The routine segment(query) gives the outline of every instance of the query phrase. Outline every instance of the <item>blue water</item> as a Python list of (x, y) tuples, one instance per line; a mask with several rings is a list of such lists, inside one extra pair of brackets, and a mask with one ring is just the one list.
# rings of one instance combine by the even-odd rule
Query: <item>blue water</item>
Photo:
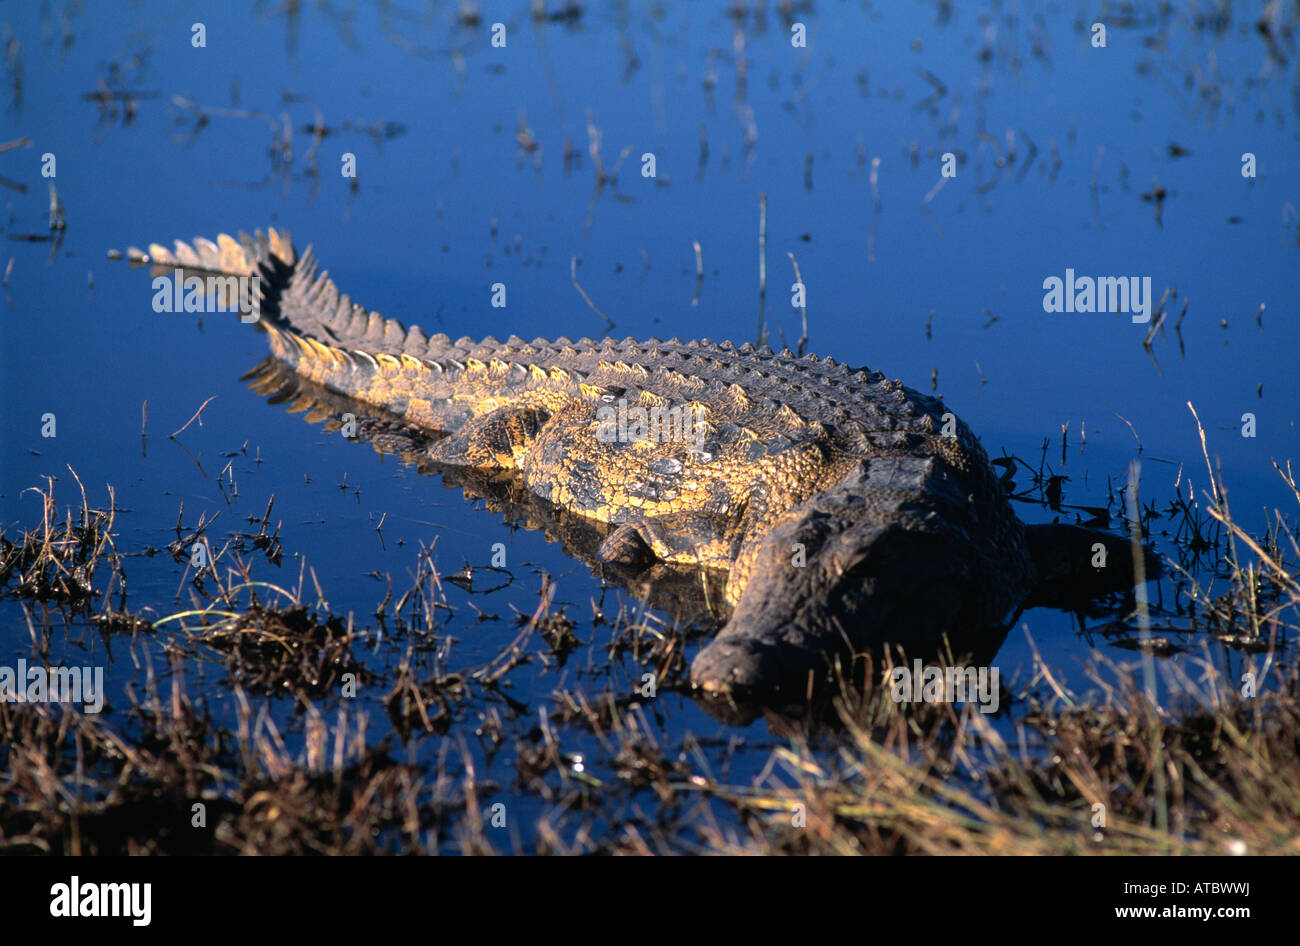
[[(590, 623), (592, 598), (610, 614), (637, 601), (600, 583), (538, 532), (517, 530), (433, 480), (267, 404), (239, 380), (265, 353), (263, 337), (227, 317), (154, 313), (149, 279), (105, 259), (105, 250), (276, 225), (314, 247), (344, 292), (389, 316), (456, 335), (595, 336), (607, 327), (572, 285), (571, 270), (618, 335), (754, 340), (759, 330), (759, 195), (766, 198), (766, 334), (775, 347), (798, 340), (801, 316), (790, 304), (794, 256), (807, 289), (808, 349), (941, 393), (990, 450), (1049, 463), (1071, 504), (1104, 507), (1138, 457), (1144, 498), (1163, 508), (1174, 491), (1209, 487), (1191, 401), (1241, 522), (1257, 532), (1294, 498), (1270, 466), (1295, 457), (1300, 396), (1300, 139), (1296, 3), (1276, 6), (1279, 60), (1254, 26), (1266, 5), (1241, 5), (1220, 26), (1150, 4), (1109, 25), (1105, 49), (1091, 46), (1092, 6), (1061, 3), (1030, 14), (984, 5), (828, 3), (797, 11), (808, 45), (797, 49), (779, 11), (763, 3), (738, 22), (723, 5), (589, 4), (575, 22), (535, 22), (526, 3), (483, 5), (477, 26), (458, 21), (456, 4), (347, 4), (344, 16), (307, 3), (293, 25), (269, 3), (181, 7), (150, 1), (131, 5), (30, 3), (5, 8), (11, 67), (0, 86), (0, 143), (28, 136), (32, 144), (0, 153), (5, 203), (3, 265), (13, 258), (0, 325), (0, 521), (9, 532), (36, 524), (40, 499), (26, 489), (53, 475), (62, 505), (78, 499), (74, 468), (97, 506), (116, 488), (119, 549), (135, 553), (170, 542), (181, 501), (187, 527), (219, 513), (213, 540), (260, 518), (272, 494), (286, 554), (279, 568), (257, 559), (254, 578), (296, 588), (305, 562), (334, 611), (370, 628), (389, 573), (400, 594), (426, 545), (443, 573), (489, 564), (495, 542), (505, 543), (514, 584), (486, 597), (444, 583), (453, 665), (490, 661), (516, 634), (512, 608), (531, 615), (544, 570), (593, 654), (612, 633)], [(1118, 313), (1045, 313), (1044, 279), (1078, 275), (1149, 276), (1155, 297), (1170, 290), (1169, 318), (1145, 351), (1146, 326)], [(510, 678), (532, 726), (556, 689), (629, 694), (644, 669), (628, 656), (614, 677), (584, 671), (595, 659), (583, 647), (561, 668), (536, 660)], [(766, 761), (766, 723), (736, 729), (715, 721), (680, 694), (663, 694), (654, 726), (669, 746), (691, 734), (754, 742), (730, 770), (743, 783)], [(1119, 662), (1133, 657), (1075, 629), (1069, 616), (1036, 608), (1021, 617), (1037, 648), (1071, 686), (1089, 686), (1083, 666), (1094, 644)], [(179, 566), (163, 555), (127, 559), (131, 606), (160, 617), (192, 606)], [(76, 661), (105, 661), (114, 688), (142, 673), (75, 625)], [(21, 606), (0, 600), (2, 652), (31, 652)], [(57, 249), (21, 237), (49, 233), (48, 153), (68, 226)], [(1031, 645), (1017, 628), (997, 656), (1004, 678), (1030, 676)], [(366, 658), (378, 672), (395, 666), (407, 645), (394, 640)], [(230, 707), (219, 670), (202, 685), (216, 707)], [(957, 158), (957, 174), (930, 198), (945, 151)], [(597, 186), (588, 122), (613, 180)], [(528, 824), (543, 804), (503, 791)], [(1020, 504), (1026, 521), (1051, 521), (1050, 509)], [(453, 732), (473, 731), (478, 707), (463, 711)], [(356, 157), (356, 187), (339, 173), (346, 153)], [(511, 759), (484, 765), (508, 787)], [(408, 750), (426, 761), (438, 748), (434, 736)], [(202, 18), (207, 47), (193, 47), (191, 25)], [(489, 43), (495, 21), (506, 24), (504, 49)], [(491, 306), (492, 284), (506, 285), (507, 306)], [(119, 95), (109, 107), (86, 96), (102, 88)], [(381, 739), (388, 722), (377, 708), (370, 735)], [(1255, 155), (1257, 177), (1242, 177), (1245, 152)], [(213, 395), (199, 422), (168, 440)], [(56, 416), (56, 437), (42, 437), (44, 414)], [(600, 750), (571, 731), (574, 752)], [(1241, 435), (1245, 413), (1255, 415), (1255, 437)], [(323, 122), (332, 132), (314, 144), (310, 127)], [(470, 599), (494, 618), (475, 621)], [(284, 700), (272, 707), (294, 729)]]

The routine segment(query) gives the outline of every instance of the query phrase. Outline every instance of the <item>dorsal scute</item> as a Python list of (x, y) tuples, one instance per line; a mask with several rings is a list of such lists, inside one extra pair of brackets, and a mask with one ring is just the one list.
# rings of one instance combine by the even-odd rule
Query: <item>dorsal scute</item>
[(407, 334), (404, 346), (404, 350), (410, 353), (418, 355), (422, 354), (427, 350), (429, 341), (420, 327), (417, 325), (411, 327)]

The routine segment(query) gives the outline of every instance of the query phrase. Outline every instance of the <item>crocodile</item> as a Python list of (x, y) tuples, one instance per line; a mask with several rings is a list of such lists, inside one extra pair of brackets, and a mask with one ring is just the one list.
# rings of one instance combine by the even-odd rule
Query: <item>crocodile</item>
[[(451, 339), (370, 311), (341, 293), (309, 248), (298, 254), (288, 232), (272, 230), (127, 250), (129, 262), (192, 275), (256, 276), (245, 316), (267, 334), (272, 358), (319, 389), (375, 407), (407, 429), (428, 433), (427, 459), (444, 467), (514, 472), (529, 492), (568, 514), (606, 526), (594, 557), (632, 573), (660, 562), (722, 576), (725, 625), (690, 663), (690, 683), (707, 696), (730, 696), (801, 686), (845, 658), (886, 645), (934, 649), (957, 633), (1006, 626), (1007, 617), (1044, 579), (1079, 573), (1094, 580), (1094, 593), (1133, 587), (1129, 540), (1072, 525), (1024, 525), (1012, 510), (1006, 491), (975, 434), (941, 402), (871, 370), (808, 354), (701, 339)], [(1084, 569), (1099, 542), (1116, 565), (1100, 578)], [(1144, 551), (1149, 575), (1158, 567)]]

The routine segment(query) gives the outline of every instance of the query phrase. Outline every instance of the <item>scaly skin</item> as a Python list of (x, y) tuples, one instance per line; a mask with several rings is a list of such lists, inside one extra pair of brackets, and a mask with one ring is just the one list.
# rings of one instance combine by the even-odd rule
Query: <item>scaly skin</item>
[[(805, 678), (835, 657), (886, 643), (936, 645), (947, 631), (993, 626), (1027, 593), (1035, 574), (1023, 531), (979, 443), (962, 421), (946, 418), (943, 403), (875, 373), (808, 356), (705, 341), (458, 339), (425, 334), (355, 305), (319, 269), (309, 249), (299, 258), (287, 234), (272, 232), (128, 252), (131, 260), (168, 269), (261, 275), (257, 315), (275, 357), (323, 388), (382, 408), (417, 430), (449, 434), (430, 448), (431, 459), (443, 464), (518, 471), (529, 490), (567, 511), (617, 526), (599, 551), (603, 559), (631, 566), (660, 561), (725, 570), (730, 621), (692, 665), (692, 682), (711, 694), (760, 689)], [(620, 403), (688, 420), (645, 440), (610, 439), (608, 421)]]

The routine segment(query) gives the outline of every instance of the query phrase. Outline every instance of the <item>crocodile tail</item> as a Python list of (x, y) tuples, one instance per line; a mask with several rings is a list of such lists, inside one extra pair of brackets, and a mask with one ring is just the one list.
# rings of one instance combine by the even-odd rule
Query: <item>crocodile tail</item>
[(111, 253), (113, 258), (125, 258), (132, 266), (152, 265), (154, 275), (178, 269), (196, 275), (257, 276), (251, 302), (260, 326), (294, 349), (293, 337), (369, 354), (407, 355), (424, 360), (462, 360), (479, 355), (489, 358), (496, 344), (492, 338), (479, 343), (465, 337), (453, 343), (446, 335), (426, 336), (419, 326), (408, 328), (398, 319), (386, 318), (354, 302), (338, 288), (321, 267), (310, 246), (299, 256), (287, 231), (272, 229), (251, 235), (242, 232), (235, 238), (223, 233), (214, 241), (198, 237), (191, 243), (176, 241), (173, 249), (151, 243), (146, 252), (132, 246), (125, 254)]
[[(273, 230), (233, 238), (224, 234), (213, 241), (200, 238), (189, 244), (177, 241), (173, 250), (153, 243), (146, 252), (133, 248), (125, 254), (110, 252), (111, 258), (125, 258), (134, 266), (151, 266), (154, 277), (171, 273), (188, 284), (192, 276), (214, 278), (207, 286), (222, 310), (240, 312), (242, 321), (253, 322), (267, 334), (272, 355), (299, 375), (329, 391), (372, 404), (423, 430), (455, 431), (466, 420), (466, 410), (452, 403), (450, 381), (466, 370), (484, 370), (500, 356), (502, 344), (490, 337), (476, 341), (467, 337), (453, 341), (443, 333), (429, 337), (417, 326), (408, 327), (355, 303), (339, 289), (320, 266), (310, 247), (298, 254), (287, 232)], [(223, 287), (235, 276), (257, 278), (236, 284), (239, 298), (234, 306)], [(527, 344), (512, 337), (506, 344)]]
[[(150, 265), (150, 274), (156, 277), (174, 273), (188, 285), (192, 276), (205, 281), (205, 294), (216, 296), (218, 305), (225, 310), (237, 309), (246, 320), (286, 328), (276, 302), (292, 283), (299, 261), (289, 233), (272, 229), (265, 233), (259, 230), (253, 236), (241, 231), (237, 238), (222, 233), (214, 241), (199, 236), (190, 243), (177, 240), (171, 249), (157, 243), (150, 243), (146, 252), (132, 246), (125, 254), (110, 250), (109, 257), (115, 259), (125, 258), (132, 267)], [(230, 277), (248, 282), (231, 281)]]
[(177, 240), (171, 250), (157, 243), (150, 244), (146, 253), (133, 246), (128, 249), (125, 257), (132, 265), (154, 265), (166, 269), (187, 268), (198, 271), (231, 275), (251, 275), (259, 273), (263, 264), (276, 260), (292, 269), (297, 259), (290, 235), (271, 228), (265, 234), (259, 230), (252, 236), (241, 231), (236, 239), (224, 234), (219, 235), (216, 242), (200, 237), (190, 244)]

